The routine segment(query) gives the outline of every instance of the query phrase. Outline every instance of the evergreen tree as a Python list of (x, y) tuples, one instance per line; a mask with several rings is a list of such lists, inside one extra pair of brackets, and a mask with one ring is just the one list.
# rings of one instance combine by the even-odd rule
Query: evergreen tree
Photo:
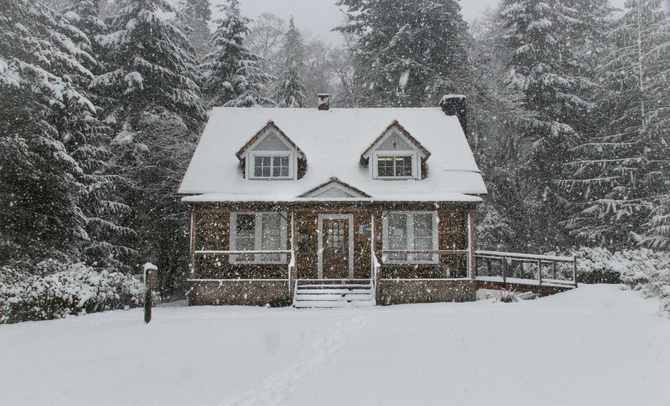
[(304, 60), (304, 49), (302, 38), (300, 33), (295, 27), (293, 17), (290, 18), (289, 29), (285, 36), (284, 45), (282, 52), (284, 56), (283, 68), (278, 79), (275, 83), (275, 91), (272, 98), (277, 102), (279, 107), (298, 107), (300, 108), (305, 106), (305, 88), (302, 82), (302, 73), (305, 69)]
[(137, 127), (142, 116), (146, 112), (153, 114), (161, 114), (166, 111), (179, 117), (189, 129), (196, 130), (201, 126), (205, 118), (199, 95), (198, 78), (193, 50), (184, 34), (172, 24), (160, 18), (158, 12), (174, 12), (167, 0), (120, 0), (118, 13), (108, 20), (108, 25), (111, 33), (99, 38), (107, 50), (105, 61), (107, 65), (107, 72), (94, 80), (95, 89), (104, 93), (115, 100), (115, 105), (110, 107), (108, 112), (111, 116), (109, 120), (132, 131)]
[(474, 78), (469, 100), (469, 119), (468, 123), (469, 137), (476, 159), (486, 181), (488, 191), (481, 209), (482, 217), (478, 222), (478, 244), (485, 249), (520, 252), (527, 252), (532, 245), (528, 238), (533, 221), (529, 208), (534, 206), (534, 202), (528, 199), (525, 174), (519, 168), (528, 147), (518, 124), (533, 118), (536, 114), (524, 108), (522, 90), (508, 86), (507, 75), (512, 56), (503, 43), (504, 32), (502, 20), (499, 15), (493, 14), (472, 26), (473, 40), (469, 50)]
[(163, 293), (168, 294), (179, 288), (187, 267), (188, 240), (185, 234), (187, 211), (176, 193), (205, 117), (200, 97), (195, 58), (187, 37), (171, 22), (164, 20), (158, 13), (175, 11), (166, 0), (120, 0), (117, 13), (106, 21), (111, 33), (99, 37), (106, 48), (107, 72), (95, 78), (93, 89), (115, 103), (106, 106), (107, 121), (115, 124), (116, 134), (111, 144), (113, 156), (109, 163), (111, 172), (127, 181), (116, 189), (127, 205), (133, 208), (133, 215), (123, 218), (123, 224), (137, 231), (137, 238), (129, 240), (138, 250), (138, 261), (150, 261), (160, 268)]
[(355, 83), (364, 93), (362, 103), (371, 106), (435, 106), (444, 94), (457, 92), (465, 94), (467, 87), (468, 68), (465, 44), (468, 39), (467, 24), (463, 21), (458, 3), (454, 0), (423, 0), (417, 1), (395, 0), (341, 0), (336, 4), (348, 7), (347, 24), (336, 29), (342, 32), (354, 34), (357, 38), (355, 49)]
[(204, 93), (208, 101), (208, 106), (223, 106), (248, 107), (253, 105), (274, 104), (271, 100), (264, 96), (267, 92), (266, 84), (273, 78), (261, 70), (261, 59), (247, 50), (243, 44), (244, 36), (249, 33), (248, 23), (252, 20), (239, 14), (239, 0), (228, 0), (227, 4), (218, 6), (225, 12), (225, 18), (217, 20), (218, 27), (213, 35), (212, 44), (214, 51), (206, 56), (201, 67), (204, 77)]
[(572, 216), (568, 223), (573, 232), (586, 242), (610, 246), (635, 243), (646, 238), (639, 237), (655, 205), (654, 218), (649, 225), (649, 244), (661, 245), (663, 222), (663, 197), (667, 192), (669, 162), (668, 147), (670, 119), (667, 76), (670, 72), (670, 25), (663, 13), (660, 0), (633, 0), (628, 2), (624, 15), (615, 22), (609, 36), (612, 47), (602, 69), (604, 96), (600, 105), (600, 113), (603, 119), (596, 136), (586, 140), (578, 147), (579, 159), (569, 165), (574, 169), (573, 179), (567, 183), (572, 189), (579, 190), (583, 198), (580, 211)]
[(605, 0), (504, 0), (500, 9), (504, 31), (503, 38), (506, 49), (512, 55), (508, 65), (507, 86), (522, 92), (521, 107), (531, 113), (518, 122), (518, 132), (523, 135), (524, 155), (519, 159), (520, 175), (525, 178), (524, 187), (529, 205), (528, 209), (534, 225), (528, 238), (537, 248), (552, 249), (556, 244), (563, 245), (564, 232), (558, 226), (571, 206), (572, 195), (567, 195), (560, 182), (566, 178), (565, 164), (573, 161), (574, 147), (589, 134), (596, 97), (595, 73), (591, 61), (598, 56), (599, 35), (603, 30), (609, 10)]
[(97, 37), (106, 33), (107, 28), (100, 16), (101, 0), (75, 0), (73, 5), (64, 9), (63, 14), (66, 19), (85, 34), (90, 42), (82, 46), (93, 58), (92, 63), (86, 66), (95, 74), (102, 73), (101, 63), (104, 50), (97, 39)]
[(187, 36), (195, 51), (196, 56), (199, 60), (212, 51), (209, 44), (211, 40), (211, 33), (207, 25), (211, 18), (210, 0), (183, 0), (180, 9), (181, 14), (180, 17), (185, 25), (191, 29), (187, 32)]
[(96, 62), (86, 51), (91, 45), (85, 34), (60, 15), (35, 0), (18, 0), (0, 4), (0, 94), (2, 107), (0, 115), (0, 211), (0, 262), (23, 261), (28, 264), (51, 258), (76, 261), (85, 260), (88, 253), (91, 263), (100, 266), (120, 266), (119, 259), (130, 250), (112, 243), (119, 234), (132, 234), (132, 230), (119, 226), (113, 219), (128, 207), (108, 198), (114, 185), (113, 177), (103, 175), (109, 129), (96, 119), (96, 110), (84, 90), (94, 76), (84, 65), (93, 66)]

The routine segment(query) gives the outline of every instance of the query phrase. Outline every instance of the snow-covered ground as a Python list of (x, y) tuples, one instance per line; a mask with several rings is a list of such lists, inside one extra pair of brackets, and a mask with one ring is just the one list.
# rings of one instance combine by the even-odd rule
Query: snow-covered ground
[(117, 311), (52, 321), (0, 325), (0, 403), (4, 405), (338, 405), (590, 405), (670, 405), (670, 320), (657, 316), (658, 302), (612, 285), (581, 286), (577, 290), (536, 300), (506, 304), (485, 300), (474, 303), (452, 303), (330, 310), (299, 310), (288, 308), (210, 307), (155, 307), (152, 322), (145, 326), (141, 310)]

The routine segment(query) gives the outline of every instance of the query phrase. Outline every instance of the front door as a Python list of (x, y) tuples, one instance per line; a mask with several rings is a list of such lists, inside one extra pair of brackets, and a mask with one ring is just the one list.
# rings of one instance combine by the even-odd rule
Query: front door
[(319, 253), (319, 278), (326, 279), (344, 279), (353, 277), (353, 243), (352, 239), (353, 215), (319, 215), (320, 230)]

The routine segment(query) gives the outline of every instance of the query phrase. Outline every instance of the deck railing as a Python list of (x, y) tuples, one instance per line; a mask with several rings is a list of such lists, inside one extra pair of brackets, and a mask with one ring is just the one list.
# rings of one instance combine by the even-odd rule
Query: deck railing
[(503, 283), (512, 282), (526, 283), (530, 281), (537, 282), (538, 286), (549, 285), (572, 285), (577, 286), (576, 275), (576, 257), (527, 254), (490, 251), (476, 251), (475, 256), (477, 260), (477, 280), (498, 281), (501, 277)]

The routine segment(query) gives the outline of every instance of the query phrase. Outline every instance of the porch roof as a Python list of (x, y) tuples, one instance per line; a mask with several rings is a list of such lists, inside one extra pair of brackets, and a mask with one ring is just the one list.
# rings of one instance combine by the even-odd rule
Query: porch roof
[[(184, 201), (333, 201), (480, 201), (475, 195), (486, 194), (486, 188), (458, 119), (454, 116), (448, 116), (439, 108), (370, 108), (317, 110), (313, 109), (257, 108), (221, 108), (212, 110), (206, 127), (179, 189), (179, 193), (193, 195), (185, 197)], [(236, 152), (267, 125), (271, 120), (303, 153), (308, 163), (304, 178), (297, 180), (252, 180), (244, 179)], [(422, 180), (390, 180), (372, 179), (368, 168), (360, 165), (360, 157), (395, 120), (432, 155), (426, 162), (428, 177)], [(371, 198), (341, 199), (299, 198), (299, 196), (323, 184), (333, 177), (367, 194)]]

